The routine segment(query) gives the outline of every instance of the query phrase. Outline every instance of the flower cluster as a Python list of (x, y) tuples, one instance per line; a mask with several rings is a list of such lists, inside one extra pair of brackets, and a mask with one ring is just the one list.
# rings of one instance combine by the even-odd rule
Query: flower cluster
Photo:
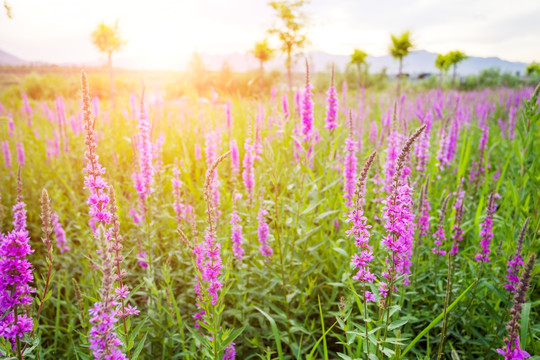
[(369, 170), (377, 153), (373, 152), (368, 158), (359, 177), (355, 194), (356, 195), (355, 206), (348, 214), (346, 222), (351, 222), (351, 228), (346, 231), (347, 236), (353, 236), (358, 252), (353, 255), (351, 261), (356, 273), (352, 278), (364, 284), (364, 297), (366, 301), (375, 301), (374, 295), (369, 291), (365, 290), (365, 283), (372, 283), (375, 279), (375, 275), (371, 273), (369, 265), (373, 258), (373, 248), (369, 243), (370, 234), (369, 230), (371, 226), (367, 224), (367, 219), (364, 215), (362, 203), (364, 198), (366, 178)]
[(427, 236), (429, 232), (430, 226), (429, 220), (431, 207), (430, 202), (428, 196), (428, 191), (429, 183), (427, 180), (425, 186), (422, 187), (420, 196), (419, 207), (420, 216), (418, 220), (419, 234), (419, 238)]
[(14, 345), (17, 338), (21, 338), (23, 334), (32, 331), (34, 320), (24, 312), (24, 308), (33, 302), (31, 295), (35, 290), (29, 285), (33, 280), (33, 268), (26, 256), (33, 253), (30, 244), (30, 240), (26, 222), (26, 206), (22, 197), (22, 186), (19, 173), (18, 184), (18, 192), (17, 201), (13, 208), (13, 230), (6, 234), (0, 234), (0, 315), (0, 337), (7, 339)]
[[(205, 138), (205, 147), (207, 166), (210, 168), (215, 160), (217, 159), (218, 153), (221, 143), (221, 136), (220, 132), (216, 130), (207, 132)], [(210, 184), (211, 199), (212, 199), (214, 209), (219, 213), (220, 197), (219, 187), (220, 183), (217, 174), (217, 170), (214, 170), (215, 174), (212, 174), (212, 181)]]
[(446, 236), (444, 226), (444, 219), (447, 205), (449, 197), (446, 197), (441, 207), (439, 222), (436, 231), (433, 235), (435, 239), (434, 243), (435, 247), (432, 250), (433, 254), (440, 255), (446, 255), (446, 251), (443, 248), (443, 244), (446, 240)]
[(189, 221), (193, 214), (193, 206), (184, 203), (182, 193), (182, 183), (180, 179), (180, 171), (176, 165), (173, 169), (173, 176), (172, 183), (174, 199), (174, 203), (173, 205), (177, 220), (178, 225), (182, 220)]
[(513, 293), (515, 293), (519, 280), (519, 272), (522, 266), (524, 265), (521, 253), (524, 237), (529, 221), (528, 217), (522, 228), (518, 239), (516, 248), (515, 253), (510, 256), (508, 260), (506, 280), (504, 287), (505, 289)]
[(237, 203), (241, 198), (241, 194), (237, 193), (233, 193), (233, 209), (231, 214), (231, 218), (230, 222), (231, 226), (231, 236), (233, 252), (235, 256), (238, 260), (242, 259), (244, 253), (244, 249), (242, 247), (243, 237), (242, 230), (242, 226), (240, 223), (241, 219), (237, 211)]
[[(382, 274), (391, 284), (395, 282), (398, 274), (405, 275), (404, 284), (408, 285), (408, 278), (407, 276), (410, 272), (410, 268), (413, 245), (414, 231), (415, 233), (414, 220), (415, 215), (412, 210), (413, 204), (411, 197), (412, 189), (408, 184), (406, 174), (403, 170), (405, 161), (409, 155), (414, 142), (421, 134), (425, 129), (427, 125), (423, 125), (406, 142), (397, 158), (395, 172), (390, 193), (385, 201), (383, 218), (387, 235), (382, 239), (381, 243), (388, 253), (386, 261), (388, 267)], [(391, 290), (385, 282), (380, 282), (379, 290), (385, 299), (387, 291)]]
[(98, 224), (108, 224), (111, 218), (111, 214), (108, 210), (108, 205), (110, 200), (107, 192), (108, 188), (108, 184), (104, 178), (105, 170), (98, 161), (99, 157), (96, 153), (96, 145), (95, 120), (91, 117), (90, 104), (90, 100), (86, 75), (83, 71), (82, 76), (82, 90), (83, 116), (86, 138), (85, 136), (86, 153), (85, 151), (86, 164), (84, 171), (86, 174), (84, 182), (85, 188), (90, 190), (90, 195), (87, 201), (89, 207), (90, 221), (90, 225), (94, 231), (97, 229)]
[(494, 237), (493, 232), (493, 216), (496, 208), (495, 199), (495, 195), (496, 194), (492, 193), (489, 198), (488, 202), (486, 215), (485, 219), (480, 226), (481, 227), (480, 234), (481, 239), (480, 244), (482, 248), (481, 252), (474, 257), (476, 261), (490, 262), (489, 255), (491, 251), (490, 247), (491, 241)]
[(258, 239), (260, 243), (260, 248), (261, 254), (265, 257), (268, 262), (270, 257), (273, 253), (273, 251), (269, 244), (268, 245), (269, 227), (266, 222), (266, 218), (265, 218), (268, 213), (268, 211), (264, 209), (262, 202), (261, 203), (260, 209), (257, 217), (258, 221)]
[(10, 169), (12, 164), (11, 155), (11, 154), (8, 141), (3, 141), (2, 144), (2, 149), (4, 157), (4, 165), (6, 169)]
[(396, 173), (396, 163), (398, 156), (399, 152), (400, 134), (396, 131), (392, 131), (389, 136), (388, 139), (387, 155), (386, 162), (384, 167), (385, 175), (385, 182), (384, 189), (387, 194), (389, 194), (392, 192), (393, 184), (393, 180)]
[(236, 356), (235, 345), (234, 341), (233, 343), (232, 341), (225, 349), (224, 353), (223, 360), (234, 360)]
[(116, 323), (123, 314), (119, 313), (118, 308), (119, 303), (117, 302), (116, 297), (113, 293), (114, 275), (114, 267), (109, 244), (106, 238), (104, 228), (100, 225), (98, 229), (99, 251), (99, 255), (101, 262), (101, 269), (103, 274), (100, 295), (102, 300), (95, 303), (93, 308), (89, 309), (91, 328), (89, 334), (90, 349), (91, 349), (95, 360), (107, 359), (114, 360), (127, 360), (127, 358), (120, 349), (123, 344), (118, 337), (114, 329)]
[(62, 253), (70, 250), (69, 246), (67, 244), (65, 231), (62, 225), (59, 220), (58, 216), (56, 212), (52, 212), (51, 214), (51, 218), (52, 224), (57, 244), (61, 254)]
[(522, 304), (526, 302), (526, 295), (528, 290), (536, 255), (532, 254), (529, 258), (525, 266), (514, 295), (512, 307), (510, 311), (511, 318), (507, 326), (508, 335), (504, 340), (506, 346), (501, 349), (497, 349), (498, 354), (505, 356), (505, 360), (522, 360), (530, 357), (530, 354), (520, 348), (518, 329), (522, 326), (520, 324), (522, 308)]
[(24, 148), (22, 142), (18, 141), (16, 143), (17, 158), (18, 162), (21, 167), (24, 167), (25, 163), (25, 155)]
[(464, 200), (465, 192), (462, 188), (463, 178), (461, 181), (461, 185), (457, 192), (456, 200), (454, 204), (454, 208), (456, 212), (454, 223), (452, 230), (453, 232), (452, 238), (453, 242), (450, 254), (454, 256), (458, 253), (460, 243), (463, 239), (464, 232), (461, 226), (463, 218), (464, 210)]
[(242, 175), (244, 184), (246, 188), (250, 202), (253, 201), (253, 197), (255, 181), (254, 174), (254, 149), (251, 143), (251, 138), (246, 138), (244, 147), (245, 151), (243, 162), (243, 170)]
[(309, 67), (306, 59), (306, 83), (304, 91), (302, 97), (301, 109), (302, 123), (302, 133), (304, 142), (307, 142), (312, 139), (314, 122), (313, 107), (313, 103), (312, 96), (313, 98), (312, 87), (309, 77)]
[(346, 205), (350, 207), (353, 205), (353, 201), (357, 169), (357, 143), (354, 139), (351, 133), (348, 138), (347, 136), (345, 147), (345, 157), (343, 173), (344, 179), (344, 198), (347, 200)]
[(221, 246), (216, 237), (216, 230), (215, 225), (217, 221), (217, 210), (212, 199), (212, 184), (215, 180), (214, 178), (217, 174), (216, 170), (218, 165), (224, 159), (223, 155), (214, 161), (207, 169), (204, 191), (207, 206), (208, 226), (202, 243), (195, 244), (193, 248), (193, 255), (198, 274), (196, 278), (195, 289), (197, 296), (197, 306), (200, 310), (194, 316), (196, 323), (196, 327), (199, 327), (199, 321), (203, 321), (206, 314), (205, 307), (208, 307), (208, 300), (212, 306), (216, 306), (219, 296), (219, 292), (223, 286), (220, 280), (222, 265), (221, 254), (220, 256)]
[(334, 130), (337, 126), (338, 102), (337, 96), (337, 92), (334, 85), (334, 68), (332, 65), (332, 71), (331, 84), (329, 89), (328, 89), (326, 102), (327, 101), (326, 123), (325, 128), (329, 130)]
[(284, 94), (282, 96), (282, 108), (285, 120), (286, 119), (288, 119), (290, 115), (289, 109), (288, 107), (288, 103), (287, 96), (288, 95)]
[(417, 161), (417, 165), (416, 170), (424, 172), (426, 169), (427, 162), (429, 158), (430, 136), (433, 118), (433, 113), (430, 111), (423, 116), (422, 122), (426, 125), (426, 130), (422, 134), (417, 143), (414, 150)]
[(239, 152), (236, 140), (234, 138), (230, 140), (229, 146), (231, 153), (231, 169), (232, 175), (235, 179), (239, 172), (240, 166), (240, 159)]
[(135, 184), (135, 187), (139, 195), (139, 202), (137, 211), (141, 219), (145, 218), (147, 210), (147, 198), (153, 191), (152, 187), (155, 170), (153, 164), (154, 145), (152, 144), (150, 134), (150, 124), (148, 118), (147, 112), (142, 99), (141, 101), (141, 108), (137, 125), (138, 133), (135, 142), (137, 150), (138, 160), (138, 171), (133, 174), (132, 177)]

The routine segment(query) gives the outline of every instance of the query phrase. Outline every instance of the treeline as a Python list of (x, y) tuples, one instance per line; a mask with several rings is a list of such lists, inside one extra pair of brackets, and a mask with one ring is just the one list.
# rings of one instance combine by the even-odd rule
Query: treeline
[[(260, 84), (259, 74), (256, 70), (245, 72), (235, 72), (226, 63), (219, 71), (210, 71), (204, 68), (204, 64), (200, 63), (195, 66), (191, 63), (187, 72), (116, 70), (117, 75), (114, 80), (116, 95), (124, 97), (141, 91), (143, 86), (150, 91), (159, 93), (163, 98), (170, 99), (182, 97), (203, 97), (210, 98), (216, 95), (230, 97), (257, 97), (263, 94), (269, 94), (272, 86), (281, 91), (286, 90), (286, 75), (276, 70), (265, 73), (262, 90)], [(81, 67), (39, 66), (24, 66), (20, 67), (0, 67), (0, 101), (5, 104), (20, 100), (23, 92), (32, 100), (52, 100), (58, 97), (71, 98), (79, 97), (80, 85), (79, 75)], [(486, 88), (506, 87), (513, 88), (535, 85), (540, 79), (540, 74), (535, 73), (525, 76), (501, 71), (497, 69), (487, 69), (476, 75), (459, 77), (453, 87), (459, 90), (472, 90)], [(338, 91), (342, 91), (344, 82), (350, 91), (356, 91), (362, 86), (371, 91), (382, 91), (391, 86), (395, 86), (395, 79), (387, 75), (385, 70), (374, 74), (364, 73), (362, 83), (358, 83), (358, 68), (349, 65), (344, 71), (335, 71), (335, 84)], [(110, 85), (106, 68), (87, 68), (89, 82), (93, 90), (93, 94), (101, 99), (107, 99), (110, 95)], [(448, 88), (452, 87), (451, 77), (444, 77), (442, 83), (437, 75), (433, 74), (423, 79), (402, 79), (404, 87), (423, 89), (430, 89), (439, 87)], [(329, 88), (331, 67), (312, 75), (312, 81), (315, 91), (324, 92)], [(296, 84), (302, 84), (304, 75), (299, 73), (293, 75)]]

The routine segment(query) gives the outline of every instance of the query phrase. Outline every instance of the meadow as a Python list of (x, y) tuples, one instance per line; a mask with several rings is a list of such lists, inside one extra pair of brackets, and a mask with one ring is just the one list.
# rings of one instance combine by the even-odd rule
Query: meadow
[(0, 228), (2, 232), (0, 251), (0, 352), (5, 359), (505, 359), (540, 359), (538, 263), (540, 219), (540, 132), (539, 87), (499, 87), (466, 91), (404, 87), (396, 94), (395, 83), (380, 91), (333, 86), (328, 74), (325, 87), (312, 87), (310, 79), (293, 93), (274, 86), (259, 97), (229, 96), (214, 91), (204, 99), (192, 96), (169, 98), (133, 86), (113, 100), (95, 93), (82, 73), (80, 93), (70, 97), (56, 93), (41, 100), (12, 92), (1, 101)]

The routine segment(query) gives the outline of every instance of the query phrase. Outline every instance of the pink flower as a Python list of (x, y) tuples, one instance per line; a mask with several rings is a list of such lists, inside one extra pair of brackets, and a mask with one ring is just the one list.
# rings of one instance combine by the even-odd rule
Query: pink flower
[(262, 256), (266, 257), (266, 261), (269, 261), (269, 257), (273, 254), (273, 249), (268, 245), (269, 227), (265, 218), (268, 213), (264, 208), (262, 204), (261, 204), (259, 212), (257, 217), (258, 221), (258, 239), (260, 243), (260, 249)]
[(344, 180), (344, 198), (347, 200), (346, 205), (352, 207), (354, 194), (356, 180), (357, 166), (357, 142), (353, 138), (351, 134), (346, 140), (345, 151), (346, 152), (345, 157), (344, 168), (343, 172)]
[(489, 198), (487, 208), (485, 220), (481, 223), (480, 228), (480, 238), (481, 236), (480, 244), (482, 248), (481, 252), (476, 254), (475, 259), (477, 261), (490, 262), (489, 255), (491, 251), (489, 247), (494, 236), (493, 233), (493, 216), (496, 209), (495, 196), (493, 192)]
[(254, 174), (254, 149), (251, 144), (251, 140), (248, 136), (245, 141), (245, 146), (244, 144), (245, 152), (243, 162), (243, 170), (242, 175), (243, 179), (248, 195), (250, 202), (253, 201), (253, 197), (255, 181)]
[(337, 96), (337, 92), (334, 86), (334, 73), (332, 68), (332, 79), (330, 88), (328, 89), (326, 102), (327, 101), (326, 123), (325, 128), (329, 130), (334, 130), (337, 126), (338, 102)]

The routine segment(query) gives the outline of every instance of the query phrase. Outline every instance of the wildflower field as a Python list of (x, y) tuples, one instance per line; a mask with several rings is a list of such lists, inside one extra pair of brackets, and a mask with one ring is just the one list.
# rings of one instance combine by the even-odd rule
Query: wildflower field
[(29, 100), (25, 95), (0, 106), (1, 147), (0, 350), (3, 359), (509, 359), (540, 358), (538, 262), (540, 218), (540, 132), (539, 87), (502, 88), (473, 91), (401, 89), (350, 91), (346, 87), (312, 88), (308, 71), (305, 85), (294, 92), (273, 88), (258, 98), (214, 96), (206, 102), (192, 98), (166, 101), (132, 88), (132, 96), (118, 96), (112, 101), (94, 96), (83, 71), (80, 95), (48, 101)]

